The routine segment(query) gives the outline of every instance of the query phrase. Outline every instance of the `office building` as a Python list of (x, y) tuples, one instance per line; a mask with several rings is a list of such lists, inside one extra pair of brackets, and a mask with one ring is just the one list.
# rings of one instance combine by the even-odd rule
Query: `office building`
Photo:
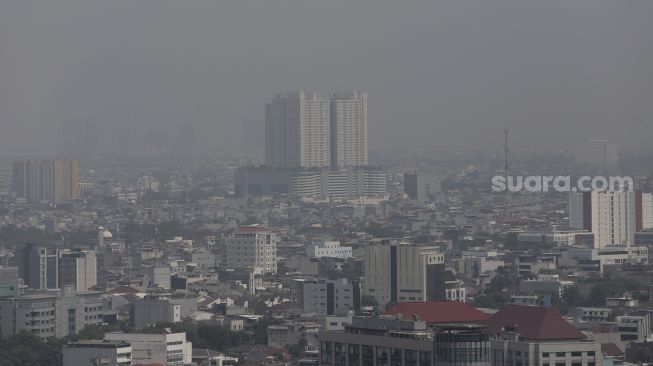
[(42, 338), (56, 337), (56, 314), (57, 294), (45, 293), (43, 294), (33, 294), (16, 297), (0, 299), (0, 334), (4, 337), (10, 336), (22, 331), (26, 331)]
[(617, 164), (619, 159), (617, 149), (617, 145), (606, 140), (590, 140), (576, 145), (575, 154), (575, 160), (577, 164), (579, 164), (599, 167), (602, 166), (612, 166)]
[(592, 341), (586, 341), (584, 335), (569, 324), (556, 309), (529, 306), (507, 305), (489, 318), (486, 324), (493, 335), (490, 344), (490, 353), (492, 365), (524, 365), (543, 366), (548, 365), (571, 366), (597, 366), (603, 363), (600, 343)]
[(306, 254), (308, 257), (321, 258), (325, 257), (332, 258), (339, 258), (346, 259), (352, 257), (352, 247), (345, 247), (341, 246), (339, 241), (325, 241), (325, 242), (313, 244), (308, 246), (306, 250)]
[(103, 324), (103, 300), (102, 293), (93, 291), (76, 291), (73, 286), (68, 286), (58, 290), (55, 306), (56, 324), (55, 333), (58, 338), (77, 334), (83, 329), (88, 326), (97, 326)]
[(88, 366), (132, 366), (131, 357), (132, 351), (130, 343), (119, 341), (93, 340), (82, 340), (69, 343), (63, 346), (63, 365)]
[(331, 164), (332, 168), (359, 167), (368, 165), (368, 117), (367, 92), (344, 92), (332, 95), (330, 102), (330, 110)]
[(182, 318), (181, 313), (182, 304), (173, 303), (168, 297), (162, 297), (146, 296), (145, 298), (136, 300), (134, 304), (134, 324), (136, 328), (144, 328), (150, 326), (154, 326), (158, 324), (173, 323), (180, 322)]
[(608, 246), (619, 245), (634, 245), (635, 232), (653, 228), (653, 196), (649, 193), (643, 193), (639, 191), (593, 191), (580, 193), (570, 193), (569, 204), (569, 225), (573, 228), (586, 230), (594, 234), (594, 247), (598, 249)]
[(192, 363), (192, 343), (186, 340), (186, 333), (143, 334), (141, 333), (123, 333), (111, 332), (105, 334), (105, 339), (109, 341), (121, 341), (130, 344), (132, 349), (132, 364), (158, 364), (166, 366), (184, 366)]
[(95, 251), (75, 249), (76, 250), (65, 250), (60, 252), (59, 265), (59, 283), (60, 287), (69, 286), (73, 286), (78, 291), (87, 291), (97, 285), (97, 261)]
[(320, 349), (319, 365), (353, 365), (357, 366), (376, 365), (431, 366), (439, 365), (478, 366), (489, 366), (489, 334), (483, 325), (475, 324), (443, 324), (437, 327), (431, 328), (422, 320), (382, 317), (378, 318), (366, 317), (353, 317), (351, 324), (346, 324), (344, 330), (323, 331), (319, 333)]
[(361, 295), (358, 282), (350, 282), (346, 279), (330, 280), (319, 279), (303, 282), (303, 298), (302, 305), (304, 314), (315, 314), (320, 316), (341, 315), (346, 315), (350, 312), (360, 310)]
[(419, 170), (414, 172), (404, 174), (404, 186), (405, 192), (408, 196), (408, 197), (421, 203), (431, 201), (434, 199), (433, 195), (440, 192), (443, 178), (438, 173)]
[(18, 281), (19, 283), (18, 267), (12, 267), (0, 266), (0, 298), (9, 297), (18, 295)]
[(48, 202), (64, 202), (69, 201), (78, 197), (77, 161), (73, 160), (25, 160), (13, 162), (13, 190), (17, 198), (25, 199), (26, 201), (36, 203), (47, 201)]
[(424, 365), (431, 366), (436, 365), (433, 354), (434, 348), (434, 342), (432, 333), (427, 327), (424, 321), (407, 320), (388, 318), (353, 317), (351, 324), (345, 325), (345, 331), (323, 331), (319, 333), (320, 349), (320, 365), (328, 366), (343, 365), (391, 365), (420, 366)]
[(228, 268), (241, 269), (250, 269), (258, 267), (265, 273), (271, 273), (273, 274), (277, 272), (277, 247), (278, 239), (276, 233), (266, 228), (258, 226), (250, 226), (246, 227), (242, 227), (233, 232), (230, 236), (225, 239), (226, 255), (226, 264)]
[(53, 289), (58, 288), (58, 249), (51, 247), (41, 247), (29, 244), (23, 248), (23, 259), (22, 274), (25, 285), (33, 289)]
[(409, 245), (372, 245), (366, 247), (364, 259), (365, 294), (373, 296), (382, 307), (389, 303), (421, 301), (438, 301), (445, 300), (446, 294), (445, 288), (444, 255), (435, 247), (424, 247)]
[(276, 95), (271, 104), (267, 105), (265, 110), (266, 124), (266, 166), (276, 168), (297, 168), (330, 167), (330, 133), (329, 100), (317, 94), (300, 91), (292, 91), (290, 92)]

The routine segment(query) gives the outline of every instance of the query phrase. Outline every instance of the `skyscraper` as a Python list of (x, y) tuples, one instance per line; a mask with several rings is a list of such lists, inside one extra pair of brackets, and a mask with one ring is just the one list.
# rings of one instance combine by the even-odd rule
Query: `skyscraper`
[(268, 167), (278, 168), (330, 167), (330, 133), (329, 100), (317, 94), (300, 91), (294, 91), (276, 95), (271, 104), (266, 106), (266, 163)]
[(331, 164), (333, 168), (353, 167), (368, 166), (368, 119), (367, 96), (367, 92), (344, 92), (335, 94), (331, 97), (330, 104), (330, 134)]
[(77, 161), (73, 160), (26, 160), (13, 163), (13, 189), (17, 198), (23, 198), (30, 202), (39, 202), (43, 201), (58, 202), (63, 202), (68, 201), (78, 196)]

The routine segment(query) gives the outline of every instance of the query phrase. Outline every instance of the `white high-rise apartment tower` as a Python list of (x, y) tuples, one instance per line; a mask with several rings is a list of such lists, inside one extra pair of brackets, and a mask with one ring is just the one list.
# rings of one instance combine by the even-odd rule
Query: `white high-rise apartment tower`
[(335, 168), (368, 166), (368, 100), (366, 92), (344, 92), (332, 95), (330, 106), (331, 130), (331, 165)]
[(293, 91), (276, 95), (271, 104), (266, 105), (266, 163), (268, 167), (277, 168), (295, 168), (326, 167), (330, 166), (330, 133), (329, 100), (317, 94), (300, 91)]
[(653, 196), (649, 193), (644, 193), (637, 191), (611, 191), (607, 192), (593, 191), (581, 193), (571, 193), (569, 203), (569, 225), (573, 228), (584, 229), (594, 233), (594, 247), (598, 249), (608, 246), (617, 245), (634, 245), (635, 232), (649, 229), (653, 227)]

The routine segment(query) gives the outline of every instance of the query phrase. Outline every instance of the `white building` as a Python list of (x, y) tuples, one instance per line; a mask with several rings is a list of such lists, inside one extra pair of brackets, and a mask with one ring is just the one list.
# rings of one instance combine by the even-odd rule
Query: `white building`
[(272, 231), (266, 228), (258, 226), (250, 226), (248, 227), (241, 227), (225, 239), (226, 255), (226, 264), (228, 268), (243, 269), (249, 269), (257, 267), (261, 268), (264, 273), (277, 273), (277, 247), (278, 239), (276, 234)]
[(331, 165), (335, 168), (368, 166), (368, 113), (367, 92), (345, 92), (332, 95), (330, 103), (331, 135)]
[(142, 328), (158, 324), (167, 323), (174, 323), (182, 321), (181, 310), (182, 304), (174, 303), (169, 299), (164, 297), (158, 298), (148, 296), (142, 299), (137, 299), (134, 304), (134, 325), (138, 328)]
[(600, 248), (613, 245), (633, 245), (635, 232), (653, 228), (653, 219), (651, 219), (653, 210), (652, 197), (651, 193), (643, 193), (636, 191), (609, 191), (603, 192), (594, 191), (581, 193), (571, 193), (569, 201), (569, 224), (571, 228), (583, 229), (594, 233), (594, 248)]
[(370, 245), (365, 248), (364, 266), (365, 294), (373, 296), (382, 307), (389, 303), (419, 301), (442, 301), (446, 298), (444, 271), (444, 255), (438, 251), (438, 247), (424, 247), (409, 245)]
[(308, 314), (315, 314), (320, 316), (335, 315), (345, 315), (360, 308), (360, 289), (358, 283), (352, 283), (347, 281), (347, 279), (331, 280), (322, 280), (306, 281), (303, 285), (303, 313)]
[(618, 153), (616, 144), (610, 142), (606, 140), (589, 140), (576, 146), (575, 155), (575, 161), (579, 164), (597, 166), (608, 166), (617, 164), (618, 160)]
[(562, 253), (559, 262), (562, 265), (569, 267), (575, 267), (579, 272), (598, 273), (603, 273), (604, 269), (606, 265), (620, 265), (628, 263), (639, 264), (648, 264), (648, 247), (631, 246), (629, 247), (623, 246), (619, 247), (613, 246), (608, 246), (600, 249), (573, 247)]
[(325, 242), (312, 245), (308, 246), (306, 252), (307, 256), (310, 257), (320, 258), (324, 257), (331, 258), (352, 258), (352, 247), (342, 247), (339, 241), (325, 241)]
[(95, 251), (89, 250), (80, 250), (65, 250), (60, 252), (59, 265), (59, 287), (73, 285), (77, 291), (87, 291), (97, 285), (97, 261)]
[(132, 351), (130, 343), (119, 341), (93, 340), (82, 340), (80, 341), (71, 343), (64, 345), (62, 350), (63, 356), (63, 365), (88, 366), (132, 366), (131, 357)]
[(317, 94), (300, 91), (292, 91), (290, 92), (276, 95), (271, 104), (266, 106), (266, 166), (271, 167), (330, 167), (330, 131), (329, 100)]
[(645, 341), (649, 338), (651, 333), (650, 324), (650, 316), (647, 312), (645, 315), (616, 316), (617, 327), (617, 330), (620, 334), (621, 342)]
[(192, 363), (192, 343), (186, 340), (186, 333), (145, 334), (141, 333), (125, 333), (111, 332), (105, 334), (105, 339), (112, 341), (122, 341), (131, 344), (132, 352), (132, 363), (137, 364), (144, 364), (159, 363), (166, 366), (183, 366)]

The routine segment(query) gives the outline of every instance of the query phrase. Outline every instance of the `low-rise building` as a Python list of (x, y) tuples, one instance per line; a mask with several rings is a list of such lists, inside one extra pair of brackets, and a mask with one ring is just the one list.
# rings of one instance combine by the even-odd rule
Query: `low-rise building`
[(186, 340), (186, 333), (142, 334), (144, 333), (124, 333), (110, 332), (105, 334), (105, 339), (112, 341), (121, 341), (131, 344), (132, 352), (132, 363), (137, 364), (149, 364), (158, 363), (165, 366), (184, 366), (191, 363), (192, 359), (192, 343)]
[(491, 341), (491, 359), (493, 365), (518, 365), (541, 366), (553, 365), (562, 366), (593, 366), (602, 365), (602, 356), (600, 343), (592, 341), (585, 341), (585, 336), (564, 320), (560, 313), (553, 309), (528, 306), (508, 305), (490, 317), (486, 323), (494, 335)]
[(352, 257), (352, 247), (345, 247), (341, 246), (339, 241), (327, 241), (320, 243), (311, 245), (307, 247), (306, 252), (307, 257), (323, 258), (321, 257), (338, 258), (342, 258), (344, 259)]
[(64, 365), (87, 366), (132, 366), (131, 356), (132, 354), (131, 344), (121, 341), (91, 340), (83, 340), (77, 342), (67, 343), (62, 349)]

